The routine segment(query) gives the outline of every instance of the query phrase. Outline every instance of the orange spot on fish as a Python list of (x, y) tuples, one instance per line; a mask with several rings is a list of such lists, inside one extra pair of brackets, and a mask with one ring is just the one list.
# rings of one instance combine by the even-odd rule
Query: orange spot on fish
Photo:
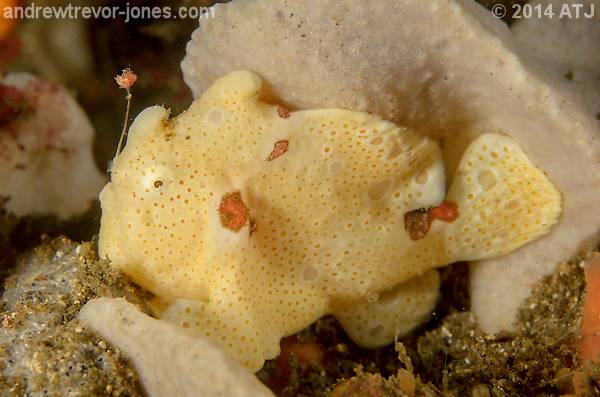
[(437, 219), (446, 222), (452, 222), (458, 218), (459, 214), (458, 207), (456, 203), (444, 201), (438, 206), (431, 209), (430, 214), (430, 221)]
[(276, 158), (279, 157), (288, 151), (289, 147), (289, 143), (287, 140), (283, 140), (275, 143), (274, 148), (270, 155), (268, 156), (267, 161), (271, 161)]
[(218, 210), (220, 221), (222, 226), (227, 229), (237, 233), (248, 223), (249, 217), (249, 211), (241, 196), (240, 192), (232, 192), (234, 193), (229, 193), (223, 196)]
[(290, 117), (290, 114), (288, 110), (284, 107), (280, 105), (277, 108), (278, 115), (282, 118), (286, 119)]

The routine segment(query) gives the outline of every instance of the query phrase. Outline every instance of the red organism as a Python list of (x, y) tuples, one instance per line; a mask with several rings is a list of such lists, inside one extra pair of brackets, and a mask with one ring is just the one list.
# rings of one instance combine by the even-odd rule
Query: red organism
[(229, 193), (223, 196), (219, 208), (219, 216), (221, 224), (224, 228), (237, 233), (248, 223), (249, 217), (249, 211), (241, 196), (240, 192), (232, 192), (234, 193)]
[(302, 340), (296, 336), (290, 336), (281, 340), (280, 344), (281, 352), (275, 361), (276, 367), (276, 371), (270, 374), (269, 386), (274, 392), (279, 393), (288, 385), (292, 372), (290, 365), (290, 361), (293, 357), (298, 365), (301, 372), (306, 372), (316, 365), (322, 365), (325, 361), (325, 350), (318, 344), (311, 340)]
[(271, 161), (287, 152), (289, 148), (289, 143), (287, 140), (283, 140), (275, 143), (273, 151), (270, 154), (266, 160)]
[(405, 215), (405, 229), (410, 236), (412, 240), (419, 240), (425, 237), (430, 228), (433, 221), (437, 219), (446, 222), (452, 222), (458, 218), (459, 214), (458, 207), (456, 203), (444, 201), (439, 205), (427, 211), (421, 210), (412, 211), (406, 214)]
[(133, 86), (137, 79), (137, 74), (133, 73), (131, 69), (127, 68), (123, 70), (121, 74), (115, 77), (115, 81), (116, 81), (120, 88), (128, 90)]
[(284, 107), (280, 105), (277, 108), (278, 115), (282, 118), (286, 119), (290, 117), (290, 114), (288, 110)]
[(19, 116), (26, 112), (28, 105), (28, 101), (24, 92), (14, 87), (0, 84), (0, 126), (3, 126), (12, 122), (19, 118)]
[(431, 209), (430, 214), (430, 221), (438, 219), (445, 222), (452, 222), (458, 218), (459, 214), (458, 207), (456, 203), (444, 201), (438, 206)]

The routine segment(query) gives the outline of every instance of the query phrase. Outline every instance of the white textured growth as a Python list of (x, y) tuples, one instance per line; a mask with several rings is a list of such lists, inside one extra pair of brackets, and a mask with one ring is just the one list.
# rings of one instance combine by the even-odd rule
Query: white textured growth
[[(313, 0), (235, 0), (214, 7), (214, 18), (202, 20), (188, 45), (186, 57), (182, 63), (185, 79), (197, 97), (223, 74), (239, 69), (253, 70), (266, 81), (265, 98), (295, 109), (334, 107), (371, 112), (442, 141), (447, 177), (452, 175), (467, 145), (482, 132), (507, 133), (513, 137), (536, 166), (541, 167), (564, 194), (564, 210), (560, 222), (551, 234), (509, 255), (474, 264), (471, 279), (472, 307), (484, 329), (492, 332), (512, 327), (521, 303), (528, 297), (532, 285), (539, 277), (551, 273), (557, 264), (596, 244), (600, 241), (600, 197), (600, 126), (595, 117), (600, 108), (588, 110), (569, 89), (584, 86), (586, 100), (592, 107), (600, 105), (596, 66), (597, 52), (598, 0), (585, 0), (585, 11), (592, 2), (596, 5), (596, 19), (572, 18), (526, 19), (521, 30), (530, 40), (522, 50), (505, 24), (473, 0), (390, 0), (368, 1), (342, 0), (331, 1)], [(564, 80), (565, 70), (558, 74), (532, 62), (528, 54), (536, 52), (546, 65), (573, 66), (574, 82)], [(575, 48), (580, 45), (587, 49), (574, 58)], [(536, 43), (549, 39), (548, 51)], [(556, 30), (536, 29), (547, 22)], [(553, 0), (557, 11), (565, 1)]]
[(78, 314), (79, 321), (87, 328), (95, 332), (119, 349), (128, 357), (135, 368), (146, 393), (151, 397), (175, 396), (180, 397), (215, 396), (242, 397), (275, 397), (252, 373), (229, 358), (216, 346), (205, 338), (190, 334), (181, 328), (165, 322), (157, 320), (143, 313), (135, 306), (122, 299), (99, 298), (88, 302)]
[(8, 74), (0, 83), (19, 91), (23, 101), (20, 115), (13, 120), (7, 121), (0, 126), (0, 197), (8, 197), (7, 210), (19, 216), (30, 215), (55, 215), (61, 219), (67, 219), (88, 210), (106, 181), (96, 167), (92, 151), (94, 131), (85, 113), (62, 86), (22, 73)]

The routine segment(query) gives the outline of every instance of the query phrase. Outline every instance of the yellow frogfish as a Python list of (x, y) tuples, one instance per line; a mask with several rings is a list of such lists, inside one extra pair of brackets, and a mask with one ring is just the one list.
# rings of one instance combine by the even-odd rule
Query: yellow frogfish
[[(438, 144), (412, 130), (402, 128), (375, 115), (339, 109), (289, 110), (260, 101), (262, 81), (255, 73), (238, 70), (219, 79), (181, 115), (170, 119), (168, 110), (158, 106), (143, 110), (131, 127), (126, 147), (113, 163), (112, 180), (101, 193), (102, 217), (99, 245), (100, 254), (159, 299), (162, 308), (158, 316), (213, 340), (233, 357), (252, 370), (258, 370), (266, 360), (278, 355), (280, 338), (299, 331), (326, 314), (333, 314), (357, 343), (370, 348), (383, 345), (428, 319), (438, 297), (439, 277), (435, 269), (458, 261), (475, 260), (506, 254), (548, 232), (561, 215), (561, 195), (541, 170), (536, 168), (516, 142), (507, 135), (486, 133), (478, 137), (467, 148), (447, 191), (445, 181), (444, 165)], [(443, 203), (451, 203), (456, 213), (449, 220), (418, 216)], [(421, 224), (420, 233), (412, 230), (408, 223)]]

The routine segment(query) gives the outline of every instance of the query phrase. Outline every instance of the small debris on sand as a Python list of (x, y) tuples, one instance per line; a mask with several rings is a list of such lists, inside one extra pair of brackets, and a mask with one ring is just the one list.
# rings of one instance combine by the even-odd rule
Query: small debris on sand
[(44, 395), (57, 396), (143, 396), (136, 373), (122, 354), (107, 343), (84, 329), (75, 319), (82, 306), (90, 299), (100, 296), (123, 296), (135, 303), (142, 304), (141, 293), (137, 290), (105, 261), (98, 260), (92, 243), (78, 244), (63, 237), (52, 240), (46, 239), (42, 245), (19, 259), (12, 275), (5, 280), (4, 292), (0, 301), (1, 310), (0, 321), (0, 396)]

